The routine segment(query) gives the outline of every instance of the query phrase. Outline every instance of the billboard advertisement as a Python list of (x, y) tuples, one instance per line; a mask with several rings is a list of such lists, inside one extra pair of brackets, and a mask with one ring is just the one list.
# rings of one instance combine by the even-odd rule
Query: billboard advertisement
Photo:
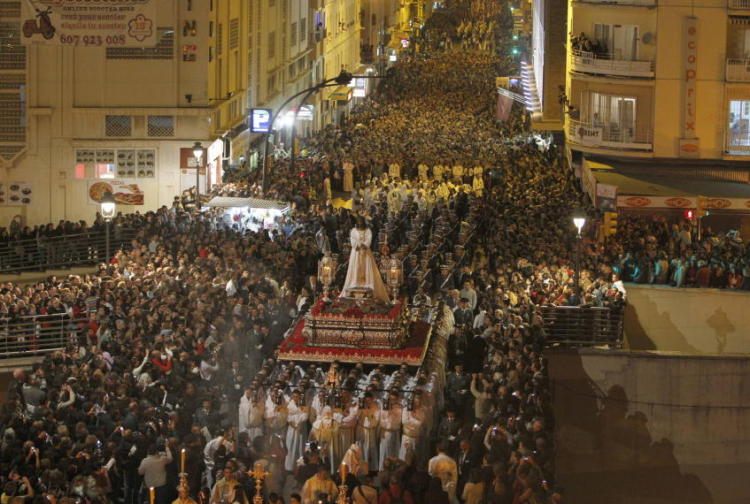
[(109, 180), (105, 181), (97, 180), (89, 180), (87, 191), (89, 204), (100, 204), (102, 198), (106, 192), (110, 192), (114, 197), (117, 205), (144, 205), (144, 193), (135, 181), (117, 180)]
[(151, 47), (157, 45), (155, 10), (155, 0), (22, 0), (22, 18), (21, 39), (23, 44), (32, 45), (40, 44), (91, 47)]

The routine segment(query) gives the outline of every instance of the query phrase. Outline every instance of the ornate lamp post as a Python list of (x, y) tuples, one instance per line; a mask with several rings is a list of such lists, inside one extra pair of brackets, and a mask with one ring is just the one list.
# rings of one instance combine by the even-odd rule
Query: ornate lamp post
[(577, 231), (574, 278), (575, 292), (579, 306), (581, 303), (580, 276), (580, 253), (582, 238), (581, 232), (586, 222), (586, 215), (582, 209), (575, 209), (573, 213), (572, 219)]
[(103, 195), (100, 201), (100, 212), (105, 222), (105, 262), (109, 264), (110, 256), (110, 228), (112, 219), (115, 217), (116, 211), (116, 201), (111, 192), (107, 191)]
[(324, 285), (324, 291), (323, 300), (326, 302), (330, 301), (329, 294), (330, 285), (333, 283), (337, 266), (335, 258), (328, 252), (319, 260), (318, 267), (318, 280)]
[(195, 195), (196, 201), (196, 207), (199, 211), (201, 209), (200, 196), (199, 186), (200, 178), (200, 170), (202, 163), (202, 159), (204, 150), (201, 142), (195, 142), (193, 148), (193, 155), (196, 160), (196, 191)]
[(403, 280), (403, 266), (401, 262), (397, 257), (392, 257), (389, 262), (387, 272), (387, 284), (391, 291), (392, 300), (393, 304), (396, 304), (400, 286)]

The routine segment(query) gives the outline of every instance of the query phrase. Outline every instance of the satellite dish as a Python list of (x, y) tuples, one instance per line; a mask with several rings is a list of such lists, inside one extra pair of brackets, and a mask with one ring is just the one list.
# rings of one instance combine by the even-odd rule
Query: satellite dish
[(646, 32), (641, 38), (642, 42), (646, 44), (650, 44), (653, 43), (655, 36), (652, 32)]

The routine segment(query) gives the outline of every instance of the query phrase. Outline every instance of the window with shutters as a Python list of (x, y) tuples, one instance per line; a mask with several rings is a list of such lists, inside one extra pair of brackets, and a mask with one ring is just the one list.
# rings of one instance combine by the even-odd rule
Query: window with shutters
[(20, 1), (0, 1), (0, 141), (0, 158), (10, 160), (17, 156), (25, 147), (26, 139), (27, 114), (26, 89), (26, 48), (20, 42), (20, 11), (21, 5)]
[(152, 60), (166, 60), (173, 59), (174, 55), (174, 29), (170, 27), (157, 27), (157, 44), (152, 47), (110, 47), (106, 48), (106, 59), (129, 59)]
[(239, 28), (240, 26), (238, 17), (234, 19), (230, 20), (229, 37), (229, 45), (230, 49), (236, 49), (239, 45)]
[(297, 45), (297, 23), (295, 22), (291, 23), (290, 32), (290, 44), (292, 47), (296, 45)]
[(218, 22), (216, 30), (216, 55), (218, 56), (222, 55), (223, 51), (223, 24)]
[(0, 18), (21, 18), (21, 6), (20, 1), (16, 0), (7, 0), (3, 1), (0, 1)]
[(105, 135), (108, 137), (128, 137), (132, 135), (132, 118), (128, 115), (107, 115), (105, 118)]
[(151, 137), (169, 137), (174, 136), (174, 116), (157, 115), (155, 116), (148, 116), (147, 121), (147, 135)]
[(268, 58), (271, 59), (275, 57), (275, 32), (270, 32), (268, 35)]
[(304, 43), (307, 37), (307, 22), (306, 18), (302, 18), (299, 23), (299, 33), (300, 33), (299, 37), (300, 43)]

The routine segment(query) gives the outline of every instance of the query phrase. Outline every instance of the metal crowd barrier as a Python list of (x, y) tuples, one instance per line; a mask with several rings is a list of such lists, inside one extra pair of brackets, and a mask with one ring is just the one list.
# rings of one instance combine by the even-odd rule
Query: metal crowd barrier
[[(52, 269), (94, 264), (105, 261), (106, 249), (106, 230), (97, 230), (84, 233), (52, 237), (42, 237), (31, 239), (0, 242), (0, 273), (17, 273), (28, 271)], [(119, 248), (129, 248), (130, 242), (136, 234), (135, 229), (125, 228), (116, 229), (113, 227), (110, 231), (110, 254), (114, 254)]]
[(0, 358), (7, 358), (17, 356), (40, 355), (64, 348), (69, 343), (74, 343), (80, 334), (88, 329), (88, 318), (71, 319), (66, 313), (62, 314), (36, 315), (7, 318), (0, 318)]
[(595, 346), (608, 345), (614, 348), (621, 348), (623, 340), (623, 324), (624, 310), (604, 307), (548, 306), (540, 307), (543, 320), (547, 345), (560, 344), (575, 346)]

